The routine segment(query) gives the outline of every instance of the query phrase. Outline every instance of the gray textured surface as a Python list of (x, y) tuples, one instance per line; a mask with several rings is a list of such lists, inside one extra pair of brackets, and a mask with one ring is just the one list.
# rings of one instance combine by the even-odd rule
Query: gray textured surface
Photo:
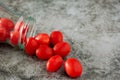
[[(120, 78), (120, 1), (118, 0), (4, 0), (4, 1), (8, 6), (14, 8), (12, 9), (17, 10), (33, 16), (36, 18), (37, 22), (37, 26), (39, 30), (39, 32), (45, 32), (50, 33), (52, 30), (57, 29), (62, 31), (66, 40), (70, 43), (72, 47), (72, 51), (68, 57), (73, 57), (78, 58), (81, 62), (83, 66), (83, 72), (82, 76), (74, 80), (119, 80)], [(61, 68), (58, 72), (54, 73), (50, 73), (46, 72), (45, 67), (45, 61), (43, 61), (39, 60), (34, 57), (30, 57), (25, 55), (24, 52), (4, 44), (0, 44), (0, 80), (71, 80), (64, 72), (63, 68)]]

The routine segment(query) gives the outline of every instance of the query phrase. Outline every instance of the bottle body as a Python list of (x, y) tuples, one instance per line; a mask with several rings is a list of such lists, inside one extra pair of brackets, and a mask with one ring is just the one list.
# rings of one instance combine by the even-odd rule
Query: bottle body
[[(0, 43), (8, 43), (14, 47), (18, 47), (17, 46), (22, 49), (24, 48), (24, 45), (27, 37), (34, 36), (35, 34), (36, 29), (35, 24), (35, 19), (31, 17), (23, 16), (21, 16), (22, 14), (15, 13), (15, 11), (11, 10), (6, 6), (0, 2), (0, 16), (1, 14), (0, 23), (0, 36), (1, 36), (0, 39)], [(14, 24), (13, 25), (13, 26), (12, 28), (8, 30), (9, 26), (11, 25), (10, 23)], [(6, 24), (5, 20), (4, 21), (1, 19), (4, 19), (8, 20), (7, 23), (9, 24)], [(1, 25), (2, 24), (8, 25), (7, 26), (6, 28), (4, 25)]]

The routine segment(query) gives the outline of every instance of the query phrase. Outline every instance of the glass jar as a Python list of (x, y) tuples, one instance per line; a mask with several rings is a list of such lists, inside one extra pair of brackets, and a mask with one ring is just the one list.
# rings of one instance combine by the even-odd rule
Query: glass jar
[[(5, 42), (10, 44), (11, 45), (15, 47), (20, 47), (18, 48), (23, 49), (24, 47), (25, 42), (26, 38), (31, 36), (31, 37), (35, 35), (36, 30), (35, 23), (36, 22), (34, 18), (26, 16), (25, 14), (19, 12), (15, 12), (15, 11), (11, 9), (0, 1), (0, 13), (1, 17), (9, 18), (11, 20), (15, 23), (14, 29), (10, 31), (10, 35), (9, 33), (10, 36)], [(12, 35), (12, 39), (11, 37)], [(13, 34), (14, 33), (16, 34)]]

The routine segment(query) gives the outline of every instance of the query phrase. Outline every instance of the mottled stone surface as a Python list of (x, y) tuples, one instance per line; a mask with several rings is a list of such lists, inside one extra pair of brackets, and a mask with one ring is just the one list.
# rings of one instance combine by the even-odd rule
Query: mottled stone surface
[[(82, 76), (75, 79), (72, 79), (68, 77), (65, 73), (63, 69), (63, 67), (58, 71), (54, 73), (50, 73), (46, 72), (45, 67), (45, 65), (46, 61), (42, 61), (35, 58), (37, 57), (30, 57), (24, 54), (24, 51), (19, 50), (12, 47), (6, 44), (0, 44), (0, 80), (120, 80), (120, 0), (2, 0), (6, 3), (5, 4), (17, 11), (19, 11), (32, 16), (37, 20), (37, 22), (36, 26), (38, 27), (38, 31), (36, 32), (44, 32), (49, 33), (53, 30), (55, 29), (60, 30), (63, 32), (65, 38), (64, 39), (70, 43), (72, 48), (72, 50), (69, 56), (66, 57), (73, 57), (78, 58), (81, 62), (83, 66), (83, 71)], [(3, 15), (2, 13), (1, 16)]]

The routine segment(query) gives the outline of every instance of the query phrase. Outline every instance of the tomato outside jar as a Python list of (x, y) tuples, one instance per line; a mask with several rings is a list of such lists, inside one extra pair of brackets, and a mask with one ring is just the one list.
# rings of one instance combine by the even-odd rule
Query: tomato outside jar
[(1, 17), (3, 18), (0, 18), (0, 43), (8, 43), (14, 47), (19, 47), (20, 49), (24, 49), (24, 45), (25, 45), (26, 38), (34, 36), (36, 31), (35, 22), (36, 22), (34, 18), (26, 16), (25, 14), (21, 13), (18, 11), (15, 12), (15, 11), (11, 9), (0, 1), (0, 12), (2, 16)]

